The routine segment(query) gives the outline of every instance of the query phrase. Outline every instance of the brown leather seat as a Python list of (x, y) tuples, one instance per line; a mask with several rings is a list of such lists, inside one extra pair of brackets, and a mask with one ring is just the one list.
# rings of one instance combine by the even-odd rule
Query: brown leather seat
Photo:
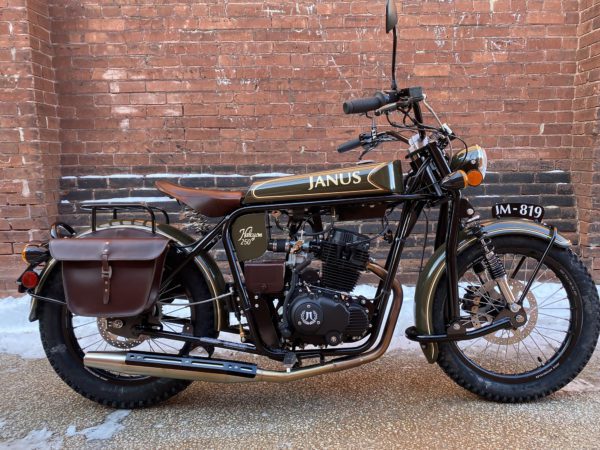
[(166, 181), (160, 180), (155, 183), (156, 188), (161, 192), (173, 198), (206, 216), (211, 217), (219, 217), (227, 215), (240, 207), (244, 193), (240, 191), (230, 191), (192, 188), (186, 187)]

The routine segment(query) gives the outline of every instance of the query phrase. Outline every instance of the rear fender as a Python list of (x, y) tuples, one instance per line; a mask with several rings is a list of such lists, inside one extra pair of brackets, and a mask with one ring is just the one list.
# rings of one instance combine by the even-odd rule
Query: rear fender
[[(203, 252), (196, 256), (194, 261), (206, 282), (212, 296), (215, 297), (226, 293), (226, 284), (222, 274), (215, 261), (207, 252)], [(172, 226), (165, 224), (157, 224), (156, 232), (175, 242), (180, 245), (188, 245), (196, 241), (192, 237), (180, 230)], [(136, 220), (114, 220), (108, 223), (98, 226), (98, 229), (109, 227), (132, 228), (146, 230), (150, 233), (152, 232), (150, 221)], [(40, 280), (34, 292), (36, 295), (41, 291), (50, 274), (57, 264), (56, 260), (50, 259), (40, 276)], [(223, 311), (219, 301), (214, 301), (215, 321), (218, 330), (222, 329), (226, 322), (226, 316)], [(30, 322), (38, 319), (38, 301), (32, 298), (29, 318)], [(78, 234), (76, 238), (82, 237), (92, 232), (91, 229)]]
[[(429, 335), (433, 333), (433, 306), (435, 294), (439, 283), (446, 271), (446, 253), (444, 244), (436, 250), (425, 266), (418, 279), (415, 292), (415, 325), (419, 334)], [(552, 234), (551, 230), (546, 226), (535, 222), (523, 219), (501, 219), (482, 222), (482, 226), (487, 236), (492, 237), (508, 235), (528, 236), (528, 237), (550, 241)], [(461, 231), (458, 241), (457, 256), (478, 242), (476, 238)], [(437, 344), (422, 344), (421, 347), (429, 363), (437, 362), (438, 352)], [(554, 245), (565, 248), (569, 247), (572, 243), (558, 233)]]

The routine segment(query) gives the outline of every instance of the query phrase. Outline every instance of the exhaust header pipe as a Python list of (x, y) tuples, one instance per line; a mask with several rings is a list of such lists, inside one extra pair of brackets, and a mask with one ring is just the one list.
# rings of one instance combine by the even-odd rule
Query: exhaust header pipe
[[(380, 341), (373, 349), (360, 355), (338, 358), (321, 365), (315, 365), (288, 371), (276, 371), (259, 369), (256, 365), (236, 361), (218, 360), (205, 358), (183, 357), (173, 355), (139, 352), (90, 352), (84, 356), (84, 366), (129, 374), (168, 378), (225, 383), (262, 381), (282, 383), (352, 368), (374, 361), (383, 355), (389, 347), (401, 308), (404, 294), (400, 285), (395, 279), (392, 284), (392, 302), (387, 323)], [(366, 268), (383, 280), (387, 275), (387, 271), (376, 263), (369, 263)]]

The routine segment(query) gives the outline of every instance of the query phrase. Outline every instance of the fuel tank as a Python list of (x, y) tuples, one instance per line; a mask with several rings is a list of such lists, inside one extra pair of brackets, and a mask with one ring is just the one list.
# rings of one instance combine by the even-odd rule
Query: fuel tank
[(252, 184), (243, 200), (244, 204), (269, 203), (286, 201), (354, 197), (403, 193), (403, 181), (401, 161), (392, 162), (357, 165), (338, 169), (285, 177), (276, 178)]

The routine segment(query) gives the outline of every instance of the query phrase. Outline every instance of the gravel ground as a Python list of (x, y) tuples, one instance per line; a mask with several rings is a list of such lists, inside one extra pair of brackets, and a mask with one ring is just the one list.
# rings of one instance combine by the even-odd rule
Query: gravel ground
[(118, 411), (102, 407), (79, 396), (62, 383), (45, 360), (26, 360), (10, 355), (0, 355), (0, 374), (3, 384), (2, 400), (0, 404), (0, 448), (236, 448), (381, 448), (385, 446), (400, 448), (597, 448), (600, 434), (600, 359), (597, 355), (579, 378), (561, 391), (540, 402), (518, 405), (503, 405), (482, 401), (453, 384), (438, 367), (428, 365), (420, 354), (410, 351), (396, 351), (371, 364), (351, 370), (283, 385), (259, 383), (253, 384), (219, 385), (196, 382), (180, 395), (159, 406), (144, 410)]

